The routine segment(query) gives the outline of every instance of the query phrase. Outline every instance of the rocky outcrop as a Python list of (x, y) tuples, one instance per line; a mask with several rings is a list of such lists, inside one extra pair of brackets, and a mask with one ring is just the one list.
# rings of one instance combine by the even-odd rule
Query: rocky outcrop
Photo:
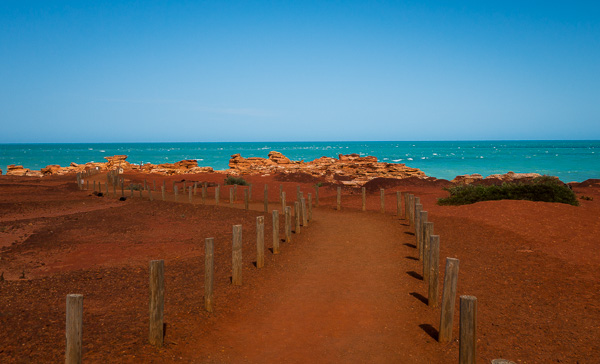
[(309, 162), (290, 160), (279, 152), (271, 151), (267, 158), (244, 158), (239, 154), (232, 155), (229, 164), (229, 174), (236, 174), (304, 173), (330, 182), (339, 181), (347, 185), (361, 185), (374, 178), (380, 177), (401, 178), (415, 177), (426, 178), (425, 173), (415, 168), (408, 167), (404, 164), (378, 162), (376, 157), (370, 156), (362, 157), (357, 154), (339, 155), (337, 159), (329, 157), (322, 157)]
[(536, 178), (541, 177), (541, 175), (536, 173), (516, 173), (511, 171), (505, 174), (493, 174), (488, 176), (484, 178), (481, 174), (477, 174), (465, 175), (456, 176), (451, 182), (457, 184), (476, 184), (480, 183), (485, 184), (498, 184), (508, 182), (528, 182)]
[(9, 176), (22, 176), (35, 177), (39, 177), (43, 176), (41, 172), (40, 171), (32, 170), (25, 168), (24, 169), (22, 165), (8, 165), (6, 175)]

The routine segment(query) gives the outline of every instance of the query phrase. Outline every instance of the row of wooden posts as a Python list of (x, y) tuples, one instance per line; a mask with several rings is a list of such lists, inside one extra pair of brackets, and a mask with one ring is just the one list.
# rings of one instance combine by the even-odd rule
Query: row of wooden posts
[[(164, 275), (164, 260), (151, 260), (149, 270), (149, 286), (150, 290), (149, 301), (149, 330), (148, 339), (151, 345), (162, 346), (164, 339), (164, 296), (165, 292)], [(69, 294), (66, 298), (66, 340), (65, 363), (81, 363), (83, 339), (82, 333), (83, 321), (83, 294)], [(285, 242), (290, 243), (292, 239), (292, 223), (294, 223), (294, 234), (300, 234), (302, 227), (308, 227), (309, 222), (312, 218), (312, 198), (309, 192), (308, 197), (308, 204), (298, 187), (298, 195), (299, 201), (294, 201), (294, 221), (292, 221), (292, 212), (291, 207), (286, 205), (285, 194), (280, 188), (280, 196), (284, 213), (284, 226)], [(214, 308), (214, 238), (205, 238), (205, 284), (204, 305), (207, 312), (213, 312)], [(232, 277), (231, 284), (236, 285), (242, 285), (242, 225), (234, 225), (232, 241)], [(264, 267), (264, 254), (265, 250), (264, 231), (264, 216), (258, 216), (256, 222), (256, 238), (257, 256), (256, 267), (259, 269)], [(273, 254), (280, 254), (280, 237), (279, 210), (272, 210), (273, 234), (272, 239), (273, 247)], [(265, 185), (265, 212), (268, 212), (267, 185)], [(122, 180), (113, 180), (117, 183), (123, 184)], [(245, 193), (246, 198), (249, 193)]]
[[(422, 263), (422, 276), (428, 291), (428, 306), (434, 308), (438, 307), (439, 295), (439, 251), (440, 239), (438, 235), (433, 235), (433, 222), (428, 221), (428, 212), (424, 210), (419, 198), (407, 192), (397, 191), (396, 196), (396, 210), (399, 217), (403, 216), (414, 229), (418, 258)], [(449, 342), (452, 338), (453, 320), (454, 316), (459, 265), (459, 260), (454, 258), (446, 258), (445, 274), (443, 287), (438, 342)], [(476, 315), (477, 299), (472, 296), (460, 296), (459, 349), (459, 363), (474, 363), (476, 348)], [(164, 261), (152, 261), (150, 270), (151, 274), (150, 285), (155, 294), (151, 292), (150, 315), (150, 342), (155, 345), (162, 345), (162, 335), (157, 332), (162, 329), (162, 313), (156, 313), (163, 308), (165, 298), (158, 298), (152, 303), (152, 297), (164, 297), (164, 279), (154, 275), (160, 275), (164, 270)], [(312, 217), (312, 195), (308, 193), (308, 202), (304, 198), (299, 185), (297, 191), (297, 200), (294, 204), (295, 233), (300, 233), (301, 226), (307, 226)], [(211, 312), (213, 308), (212, 289), (212, 276), (214, 240), (208, 237), (205, 242), (206, 247), (205, 298), (205, 308)], [(233, 227), (232, 284), (241, 286), (241, 224)], [(264, 217), (260, 216), (257, 219), (257, 267), (261, 268), (264, 263)], [(291, 207), (286, 205), (286, 194), (280, 185), (279, 197), (285, 216), (285, 241), (290, 243), (292, 230)], [(273, 209), (273, 254), (279, 254), (279, 212)], [(116, 197), (116, 186), (120, 186), (122, 198), (124, 194), (124, 179), (115, 171), (110, 171), (106, 178), (113, 186), (113, 193)], [(145, 179), (143, 186), (130, 184), (130, 194), (133, 198), (134, 188), (139, 190), (141, 198), (144, 190), (148, 191), (148, 198), (152, 200), (152, 190)], [(190, 204), (198, 188), (198, 181), (187, 187), (183, 181), (182, 191), (187, 189)], [(252, 190), (252, 184), (244, 189), (244, 207), (248, 211)], [(380, 212), (385, 213), (385, 190), (380, 188)], [(206, 202), (208, 185), (204, 181), (201, 185), (202, 204)], [(233, 204), (237, 196), (237, 184), (230, 188), (230, 204)], [(268, 213), (268, 185), (264, 185), (264, 211)], [(83, 188), (82, 180), (98, 172), (92, 171), (77, 177), (78, 185)], [(341, 211), (341, 187), (337, 187), (336, 209)], [(362, 211), (366, 211), (366, 189), (362, 187)], [(220, 185), (216, 185), (214, 195), (216, 205), (220, 200)], [(173, 181), (173, 191), (177, 202), (179, 193), (178, 185)], [(81, 295), (69, 295), (73, 302), (83, 301)], [(161, 187), (162, 200), (166, 199), (166, 181)], [(319, 185), (315, 189), (315, 203), (319, 205)], [(153, 187), (156, 192), (156, 182), (153, 180)], [(103, 189), (98, 182), (98, 191)], [(108, 182), (105, 191), (108, 195)], [(95, 180), (92, 187), (96, 190)]]
[[(420, 202), (420, 198), (409, 193), (403, 192), (405, 217), (414, 229), (416, 245), (418, 252), (418, 260), (423, 263), (422, 277), (428, 288), (428, 307), (438, 308), (439, 294), (439, 257), (440, 239), (439, 235), (434, 235), (434, 223), (428, 220), (428, 212), (423, 210), (423, 206)], [(476, 331), (477, 301), (476, 297), (468, 295), (460, 295), (459, 343), (459, 364), (466, 364), (475, 363), (476, 357)], [(459, 260), (454, 258), (446, 258), (446, 262), (441, 304), (438, 342), (448, 342), (452, 339), (452, 335), (459, 266)], [(397, 195), (399, 207), (400, 205), (401, 195), (399, 191)]]

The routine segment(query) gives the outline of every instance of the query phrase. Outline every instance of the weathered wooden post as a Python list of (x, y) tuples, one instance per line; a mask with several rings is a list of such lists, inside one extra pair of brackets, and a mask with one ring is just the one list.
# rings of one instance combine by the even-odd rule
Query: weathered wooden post
[(290, 206), (286, 206), (284, 212), (285, 210), (285, 217), (284, 221), (285, 225), (285, 239), (286, 243), (290, 243), (291, 241), (291, 208)]
[(233, 197), (234, 201), (237, 201), (237, 186), (239, 185), (235, 184), (233, 186)]
[(280, 183), (279, 188), (279, 192), (280, 200), (282, 199), (283, 189), (283, 187)]
[(201, 191), (202, 197), (201, 196), (202, 201), (202, 204), (204, 204), (206, 203), (207, 189), (207, 184), (208, 183), (204, 182), (202, 188), (202, 193)]
[(272, 241), (273, 245), (273, 254), (279, 254), (279, 245), (280, 241), (279, 232), (279, 215), (278, 210), (273, 210), (272, 214), (273, 226), (273, 237)]
[(153, 180), (153, 189), (156, 193), (156, 180)]
[(233, 205), (234, 201), (234, 189), (230, 187), (229, 192), (229, 202), (230, 206)]
[(438, 235), (433, 235), (430, 237), (430, 241), (429, 266), (430, 268), (428, 284), (428, 307), (438, 307), (439, 295), (439, 242), (440, 240)]
[(434, 222), (426, 222), (424, 225), (424, 232), (423, 243), (419, 252), (419, 260), (423, 262), (423, 273), (424, 281), (427, 276), (428, 278), (429, 266), (429, 252), (430, 248), (429, 243), (431, 235), (433, 235), (434, 231)]
[(192, 197), (193, 189), (191, 185), (188, 189), (189, 190), (188, 193), (188, 199), (189, 203), (192, 203), (193, 201), (193, 195)]
[(116, 195), (116, 184), (113, 183), (112, 185), (113, 189), (113, 197), (116, 197), (117, 193)]
[(341, 209), (341, 187), (337, 187), (337, 198), (336, 200), (337, 202), (336, 208), (339, 212)]
[(215, 204), (218, 205), (219, 205), (220, 196), (220, 185), (218, 184), (215, 188)]
[(294, 211), (295, 225), (295, 229), (294, 233), (296, 234), (300, 234), (300, 205), (298, 201), (294, 202)]
[(318, 207), (319, 205), (319, 186), (317, 183), (315, 186), (315, 206)]
[(414, 224), (413, 224), (415, 236), (415, 241), (418, 249), (419, 240), (420, 232), (421, 234), (420, 227), (420, 213), (422, 210), (422, 205), (418, 203), (415, 207)]
[(248, 187), (248, 198), (250, 202), (252, 199), (252, 184), (249, 184)]
[(86, 185), (86, 190), (89, 190), (90, 188), (90, 182), (88, 178)]
[(164, 260), (154, 260), (150, 262), (150, 291), (149, 314), (149, 343), (156, 346), (163, 346), (164, 333), (163, 329), (164, 323)]
[(401, 218), (402, 214), (401, 194), (401, 193), (402, 192), (398, 191), (396, 192), (397, 204), (396, 203), (397, 210), (397, 214), (398, 218)]
[(257, 228), (256, 226), (257, 236), (257, 262), (256, 264), (257, 268), (262, 268), (264, 265), (264, 216), (258, 216), (256, 219)]
[(459, 364), (472, 364), (476, 363), (476, 338), (477, 304), (477, 298), (473, 296), (464, 295), (460, 297), (460, 313), (459, 336)]
[(173, 189), (172, 187), (173, 191), (175, 191), (176, 181), (173, 181)]
[(197, 194), (197, 189), (198, 183), (199, 182), (195, 181), (193, 187), (193, 195), (196, 196)]
[(268, 213), (268, 186), (265, 182), (264, 189), (264, 212), (267, 213)]
[(425, 223), (427, 222), (428, 215), (428, 211), (422, 211), (420, 212), (419, 221), (419, 225), (414, 228), (419, 230), (417, 246), (418, 251), (420, 252), (422, 248), (421, 247), (425, 245), (424, 240)]
[(68, 294), (66, 297), (66, 339), (65, 360), (65, 364), (78, 364), (82, 363), (82, 340), (83, 318), (83, 295), (79, 294)]
[(412, 213), (413, 223), (413, 227), (416, 226), (416, 222), (415, 220), (419, 217), (415, 211), (416, 206), (419, 204), (420, 204), (420, 197), (414, 196), (413, 199), (413, 209)]
[(147, 179), (144, 179), (144, 190), (148, 190), (147, 181)]
[(244, 189), (244, 206), (245, 210), (249, 210), (249, 191), (248, 189)]
[(242, 225), (233, 225), (233, 237), (232, 260), (232, 285), (242, 285)]
[(362, 196), (362, 211), (366, 211), (366, 188), (364, 187), (361, 188)]
[(404, 206), (405, 214), (405, 218), (409, 224), (410, 226), (410, 204), (411, 194), (410, 194), (407, 192), (405, 192)]
[(384, 189), (380, 189), (380, 207), (381, 213), (385, 213), (385, 191)]
[(162, 199), (164, 202), (166, 198), (165, 193), (165, 186), (163, 186), (165, 185), (161, 186), (161, 191)]
[(443, 289), (441, 310), (440, 325), (438, 339), (439, 342), (449, 342), (452, 338), (453, 323), (457, 285), (459, 266), (459, 260), (454, 258), (446, 258), (446, 263)]
[(93, 181), (93, 191), (96, 191), (96, 181)]
[(302, 219), (302, 226), (307, 227), (308, 225), (308, 214), (307, 210), (306, 201), (304, 197), (302, 197), (301, 200), (301, 205), (302, 215), (301, 213)]
[(286, 192), (282, 192), (281, 195), (282, 210), (285, 211), (286, 203)]
[(312, 221), (312, 194), (310, 193), (308, 193), (308, 220), (311, 221)]
[(122, 178), (121, 183), (121, 197), (125, 197), (124, 190), (124, 181)]
[(148, 190), (149, 200), (152, 201), (153, 201), (152, 190), (150, 189)]
[(205, 305), (205, 309), (209, 312), (213, 312), (213, 295), (214, 273), (214, 238), (206, 238), (205, 241)]
[(183, 182), (182, 193), (182, 194), (186, 193), (184, 192), (187, 191), (187, 187), (185, 179)]
[(178, 186), (175, 185), (174, 187), (174, 191), (175, 201), (178, 201), (179, 196), (178, 195)]

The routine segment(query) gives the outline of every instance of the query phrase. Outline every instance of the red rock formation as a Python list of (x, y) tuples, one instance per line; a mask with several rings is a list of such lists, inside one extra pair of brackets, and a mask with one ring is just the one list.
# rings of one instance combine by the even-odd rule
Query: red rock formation
[(422, 178), (426, 177), (423, 172), (415, 168), (407, 167), (403, 164), (383, 163), (378, 162), (376, 157), (370, 156), (362, 157), (357, 154), (339, 155), (338, 159), (327, 157), (322, 157), (309, 162), (299, 161), (292, 161), (278, 152), (271, 151), (268, 159), (262, 158), (244, 158), (239, 154), (232, 155), (229, 163), (230, 169), (229, 173), (236, 174), (259, 174), (282, 173), (305, 173), (315, 177), (319, 177), (327, 181), (341, 181), (345, 184), (350, 185), (362, 184), (376, 177), (382, 177), (405, 178), (414, 176)]

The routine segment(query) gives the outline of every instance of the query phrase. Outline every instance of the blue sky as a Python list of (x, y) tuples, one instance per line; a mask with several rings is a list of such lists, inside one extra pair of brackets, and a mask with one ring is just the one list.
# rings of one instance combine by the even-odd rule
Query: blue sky
[(255, 1), (53, 1), (1, 0), (0, 5), (0, 142), (245, 141), (583, 139), (600, 139), (600, 3), (595, 1)]

